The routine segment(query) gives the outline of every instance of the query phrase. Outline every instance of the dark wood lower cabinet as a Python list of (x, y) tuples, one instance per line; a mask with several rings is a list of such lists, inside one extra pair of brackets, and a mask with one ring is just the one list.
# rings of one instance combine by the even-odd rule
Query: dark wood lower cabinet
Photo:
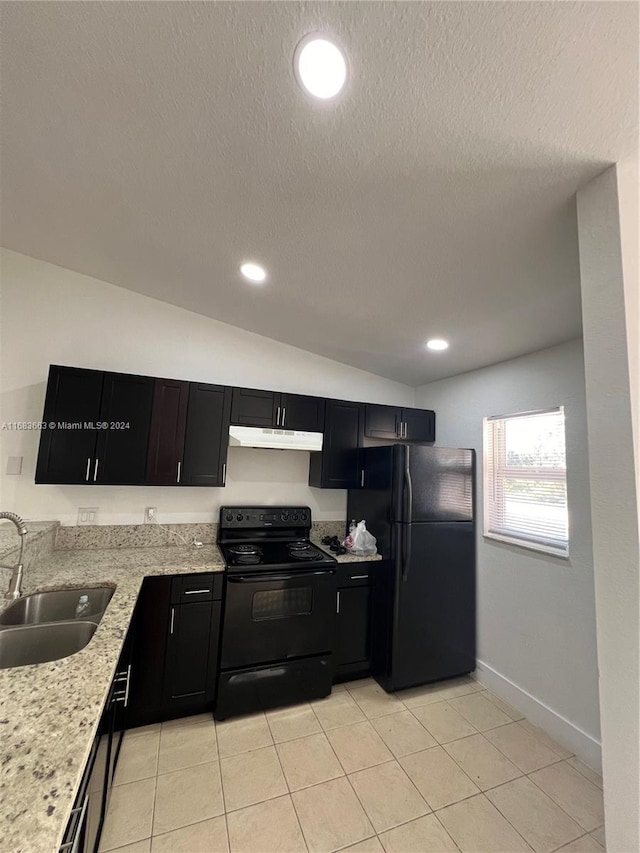
[(131, 674), (127, 727), (135, 727), (190, 714), (204, 712), (213, 708), (217, 676), (223, 573), (203, 573), (170, 577), (149, 577), (144, 580), (130, 630), (133, 634)]
[(219, 632), (221, 619), (221, 601), (209, 601), (174, 605), (171, 610), (164, 679), (163, 706), (166, 712), (178, 716), (211, 706), (214, 700), (217, 669)]
[(336, 625), (333, 655), (334, 661), (334, 682), (370, 675), (372, 663), (372, 648), (374, 601), (376, 570), (382, 563), (373, 560), (372, 562), (341, 564), (338, 569), (336, 600)]

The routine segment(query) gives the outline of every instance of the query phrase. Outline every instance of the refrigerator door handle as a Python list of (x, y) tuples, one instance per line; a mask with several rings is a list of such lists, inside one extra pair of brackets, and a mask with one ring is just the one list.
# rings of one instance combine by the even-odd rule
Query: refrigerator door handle
[(403, 527), (403, 550), (402, 577), (403, 582), (407, 580), (408, 576), (411, 557), (411, 525), (406, 523)]
[(411, 524), (412, 520), (412, 506), (413, 502), (412, 485), (409, 462), (409, 454), (407, 450), (405, 454), (405, 467), (404, 476), (405, 482), (404, 497), (405, 503), (404, 522), (407, 524)]

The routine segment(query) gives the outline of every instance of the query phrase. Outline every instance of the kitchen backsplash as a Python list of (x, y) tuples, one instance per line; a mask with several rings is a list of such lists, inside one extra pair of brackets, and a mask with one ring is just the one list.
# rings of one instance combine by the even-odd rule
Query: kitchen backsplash
[[(56, 549), (96, 549), (138, 547), (181, 546), (192, 543), (195, 537), (204, 544), (216, 543), (218, 523), (202, 523), (200, 524), (170, 524), (161, 526), (157, 524), (129, 525), (114, 525), (64, 526), (58, 528), (55, 545)], [(313, 523), (311, 536), (315, 539), (335, 535), (341, 538), (345, 536), (345, 521), (324, 521)]]
[[(27, 534), (25, 538), (23, 557), (23, 565), (26, 572), (33, 564), (38, 561), (46, 554), (50, 553), (53, 549), (59, 523), (55, 521), (43, 522), (34, 522), (26, 521), (25, 525), (27, 529)], [(19, 539), (12, 524), (2, 524), (0, 532), (0, 560), (5, 567), (12, 567), (19, 559)], [(4, 584), (4, 579), (0, 582)]]

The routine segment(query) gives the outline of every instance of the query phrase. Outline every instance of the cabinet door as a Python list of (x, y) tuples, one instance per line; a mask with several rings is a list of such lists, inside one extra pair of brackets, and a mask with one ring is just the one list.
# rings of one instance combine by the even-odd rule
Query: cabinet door
[(322, 432), (324, 424), (324, 409), (325, 399), (316, 397), (303, 395), (286, 394), (279, 394), (278, 406), (279, 410), (279, 426), (287, 429), (314, 432)]
[(164, 577), (149, 577), (144, 579), (135, 609), (130, 631), (133, 635), (132, 663), (129, 700), (127, 711), (127, 726), (147, 725), (163, 720), (163, 681), (166, 653), (166, 646), (169, 624), (172, 577)]
[(358, 465), (359, 448), (361, 444), (362, 420), (361, 414), (362, 404), (332, 400), (327, 400), (325, 412), (325, 425), (322, 451), (310, 453), (310, 471), (309, 484), (316, 487), (349, 489), (358, 486), (360, 473)]
[(153, 396), (154, 380), (148, 377), (115, 373), (105, 373), (100, 415), (99, 420), (108, 427), (98, 432), (96, 459), (93, 466), (92, 480), (100, 484), (144, 485), (146, 469)]
[(213, 699), (215, 684), (215, 665), (217, 661), (217, 638), (220, 621), (220, 602), (211, 601), (176, 605), (171, 609), (164, 682), (164, 698), (166, 708), (177, 707), (187, 704), (191, 706), (205, 704)]
[(216, 385), (191, 383), (189, 397), (184, 454), (184, 468), (182, 484), (204, 486), (223, 486), (225, 482), (231, 403), (231, 389)]
[(365, 665), (370, 661), (371, 636), (372, 586), (355, 586), (348, 588), (342, 588), (337, 591), (337, 602), (336, 609), (337, 613), (334, 652), (334, 660), (336, 668), (361, 664)]
[(402, 408), (402, 421), (404, 424), (404, 433), (403, 437), (408, 440), (431, 442), (435, 441), (435, 412), (429, 410), (425, 410), (406, 408)]
[(235, 425), (262, 427), (269, 427), (276, 426), (276, 394), (272, 391), (238, 388), (232, 389), (231, 423)]
[(365, 404), (364, 434), (368, 437), (394, 439), (400, 436), (401, 411), (398, 407), (370, 404)]
[(181, 482), (189, 383), (165, 379), (155, 379), (154, 384), (154, 391), (147, 465), (146, 482), (155, 485), (175, 485)]
[(43, 418), (46, 425), (53, 422), (54, 426), (42, 430), (35, 477), (35, 483), (70, 484), (84, 484), (93, 478), (97, 433), (95, 429), (85, 428), (85, 424), (96, 423), (99, 419), (104, 374), (100, 371), (56, 366), (50, 367)]

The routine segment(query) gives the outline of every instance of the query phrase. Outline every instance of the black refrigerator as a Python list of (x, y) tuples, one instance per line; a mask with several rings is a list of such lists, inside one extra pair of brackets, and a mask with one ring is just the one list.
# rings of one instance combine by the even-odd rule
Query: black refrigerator
[(374, 676), (386, 690), (391, 691), (465, 674), (475, 670), (475, 634), (476, 557), (474, 512), (475, 508), (475, 452), (471, 450), (397, 444), (362, 449), (363, 487), (348, 492), (348, 519), (365, 519), (369, 530), (377, 537), (378, 552), (391, 561), (392, 571), (384, 574), (376, 595), (374, 638)]

